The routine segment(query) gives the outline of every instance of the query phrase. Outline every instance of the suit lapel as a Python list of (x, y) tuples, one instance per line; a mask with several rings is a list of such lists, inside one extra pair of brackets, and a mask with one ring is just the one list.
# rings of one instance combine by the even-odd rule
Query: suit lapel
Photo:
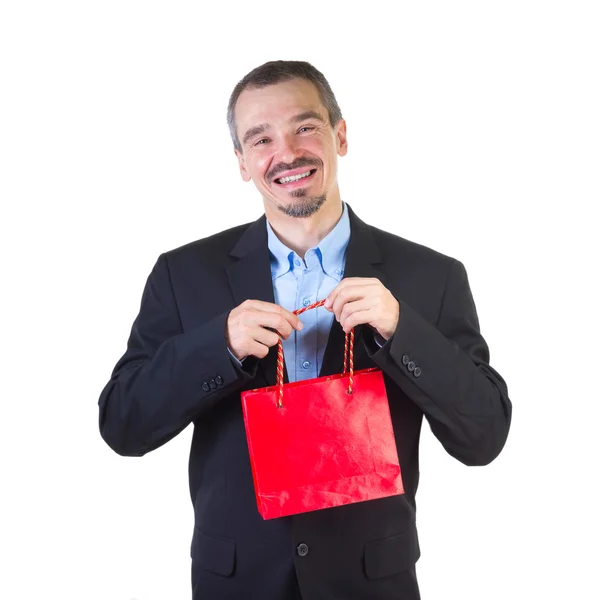
[[(228, 267), (227, 274), (236, 306), (249, 299), (253, 299), (273, 303), (275, 302), (271, 272), (266, 223), (266, 219), (264, 215), (247, 228), (230, 253), (237, 260)], [(262, 373), (268, 386), (276, 383), (277, 345), (270, 348), (269, 354), (263, 359), (259, 361), (259, 369)], [(287, 372), (284, 369), (284, 381), (288, 383)]]
[[(377, 278), (385, 284), (383, 274), (379, 267), (382, 262), (381, 254), (375, 241), (370, 227), (356, 216), (348, 204), (351, 232), (346, 254), (346, 259), (344, 271), (344, 278), (355, 277)], [(330, 331), (319, 375), (324, 376), (342, 372), (343, 366), (345, 334), (340, 324), (334, 319)], [(361, 364), (361, 352), (362, 346), (361, 342), (363, 327), (359, 326), (355, 330), (355, 364)]]

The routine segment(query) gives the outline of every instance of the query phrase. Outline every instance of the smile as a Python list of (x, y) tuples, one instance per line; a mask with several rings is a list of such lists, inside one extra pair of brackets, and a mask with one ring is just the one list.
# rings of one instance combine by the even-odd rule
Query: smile
[(316, 169), (312, 169), (302, 173), (291, 176), (286, 177), (278, 178), (274, 180), (276, 184), (283, 185), (293, 183), (302, 179), (308, 178), (312, 176), (316, 171)]

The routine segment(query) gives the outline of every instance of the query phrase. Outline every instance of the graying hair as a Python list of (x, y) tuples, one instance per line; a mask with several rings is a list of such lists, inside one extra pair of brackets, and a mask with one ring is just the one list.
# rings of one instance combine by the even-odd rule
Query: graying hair
[(286, 61), (281, 60), (268, 62), (254, 69), (246, 75), (236, 85), (230, 97), (227, 112), (227, 121), (234, 147), (239, 153), (243, 151), (237, 134), (234, 110), (240, 94), (246, 89), (256, 89), (298, 78), (308, 80), (316, 86), (321, 100), (328, 112), (330, 124), (333, 128), (342, 117), (340, 108), (333, 92), (328, 82), (322, 73), (309, 63), (304, 61)]

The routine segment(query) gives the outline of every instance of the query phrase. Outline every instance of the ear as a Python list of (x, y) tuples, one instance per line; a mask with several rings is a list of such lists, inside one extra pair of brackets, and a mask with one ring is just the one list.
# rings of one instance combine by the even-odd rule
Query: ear
[(345, 156), (347, 152), (348, 148), (347, 138), (346, 123), (345, 119), (340, 119), (335, 128), (336, 142), (337, 148), (337, 152), (339, 156)]
[(247, 182), (251, 180), (251, 176), (248, 171), (246, 167), (245, 161), (242, 153), (241, 153), (236, 149), (233, 150), (238, 160), (241, 176), (244, 181)]

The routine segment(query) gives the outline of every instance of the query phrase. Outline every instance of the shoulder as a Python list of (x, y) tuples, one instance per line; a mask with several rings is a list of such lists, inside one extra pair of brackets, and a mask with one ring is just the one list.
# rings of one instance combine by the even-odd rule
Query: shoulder
[[(366, 244), (368, 253), (375, 258), (379, 254), (381, 261), (394, 269), (400, 267), (403, 271), (416, 269), (421, 270), (426, 269), (447, 272), (456, 261), (454, 258), (439, 251), (401, 236), (379, 228), (362, 221), (350, 208), (351, 225), (356, 226), (359, 239)], [(368, 250), (374, 245), (377, 251)]]
[(433, 323), (437, 322), (441, 304), (449, 284), (453, 277), (453, 273), (458, 272), (461, 277), (466, 277), (463, 264), (453, 257), (427, 246), (371, 226), (372, 234), (381, 255), (381, 264), (379, 268), (386, 286), (395, 296), (425, 315)]
[(408, 290), (411, 289), (416, 293), (425, 289), (432, 298), (442, 297), (449, 281), (456, 276), (466, 280), (466, 271), (463, 263), (454, 257), (427, 246), (380, 229), (370, 226), (371, 232), (381, 255), (381, 263), (380, 268), (387, 282), (392, 286), (399, 286), (397, 291), (416, 304), (422, 301), (414, 298)]
[(384, 258), (389, 259), (395, 257), (401, 258), (405, 260), (415, 261), (422, 265), (423, 263), (432, 265), (437, 264), (448, 267), (457, 259), (432, 248), (400, 236), (377, 228), (373, 226), (369, 226), (375, 240)]
[(188, 243), (176, 248), (166, 251), (162, 255), (169, 264), (175, 264), (188, 263), (191, 261), (214, 265), (220, 264), (228, 262), (228, 256), (244, 233), (252, 225), (252, 221)]

